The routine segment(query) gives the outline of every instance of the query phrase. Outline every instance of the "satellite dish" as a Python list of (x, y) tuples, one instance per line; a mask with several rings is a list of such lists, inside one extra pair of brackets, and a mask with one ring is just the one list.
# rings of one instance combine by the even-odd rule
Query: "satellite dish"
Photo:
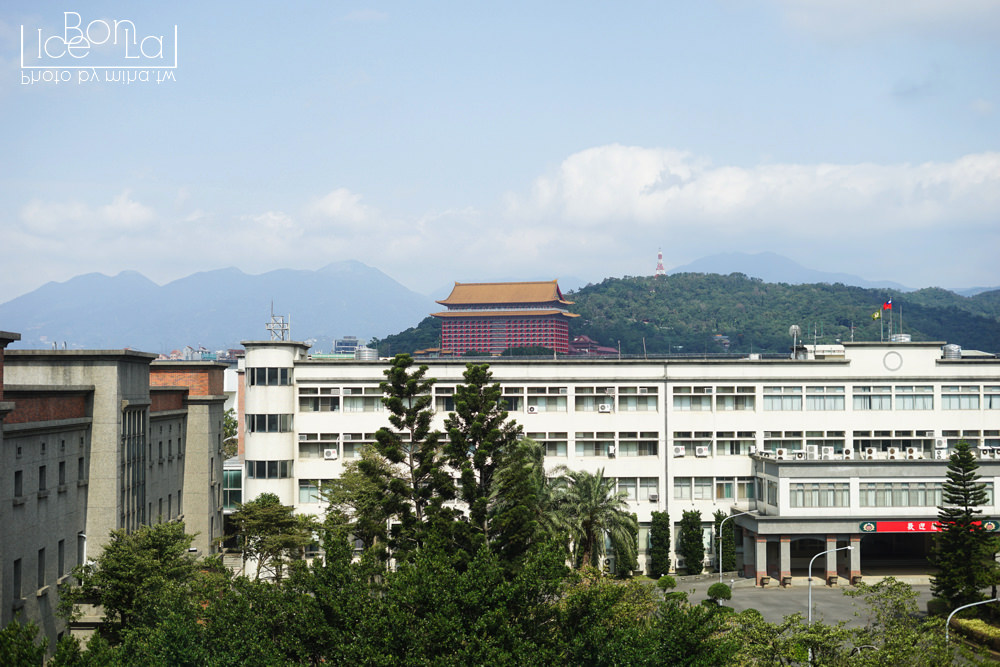
[(788, 335), (794, 338), (801, 336), (801, 328), (797, 325), (791, 325), (789, 329)]

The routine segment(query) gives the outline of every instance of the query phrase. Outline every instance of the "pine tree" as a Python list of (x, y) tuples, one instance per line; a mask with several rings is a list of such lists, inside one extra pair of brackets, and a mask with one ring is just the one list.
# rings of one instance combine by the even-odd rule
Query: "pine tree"
[(649, 564), (649, 575), (655, 578), (669, 573), (670, 567), (670, 546), (671, 526), (668, 513), (653, 511), (652, 516), (652, 521), (650, 529)]
[(683, 511), (680, 527), (678, 551), (680, 556), (684, 558), (687, 574), (698, 574), (702, 573), (705, 553), (704, 541), (701, 523), (701, 514), (699, 510)]
[(446, 540), (455, 512), (444, 505), (455, 498), (454, 484), (446, 468), (439, 432), (430, 428), (433, 412), (431, 390), (435, 380), (425, 378), (428, 367), (424, 364), (411, 371), (414, 361), (408, 354), (395, 355), (389, 368), (384, 371), (387, 380), (379, 384), (385, 396), (381, 399), (388, 412), (391, 428), (381, 428), (376, 432), (374, 450), (391, 465), (389, 475), (381, 467), (369, 464), (364, 458), (359, 463), (359, 470), (371, 479), (383, 492), (383, 512), (396, 520), (390, 538), (390, 545), (398, 561), (410, 556), (430, 538)]
[(493, 496), (494, 477), (520, 438), (522, 427), (508, 418), (508, 413), (502, 406), (502, 391), (499, 383), (492, 382), (492, 375), (487, 364), (468, 363), (463, 376), (466, 384), (457, 385), (454, 396), (455, 409), (444, 422), (449, 440), (445, 448), (450, 465), (460, 473), (460, 496), (468, 506), (472, 529), (478, 535), (469, 552), (474, 553), (490, 538), (488, 515)]
[(942, 487), (942, 504), (938, 509), (939, 532), (935, 534), (930, 562), (940, 570), (932, 579), (932, 589), (935, 596), (947, 600), (951, 608), (983, 600), (982, 590), (997, 583), (1000, 578), (1000, 570), (994, 558), (999, 546), (997, 536), (983, 527), (981, 506), (986, 505), (988, 499), (984, 483), (979, 482), (978, 464), (968, 444), (964, 441), (957, 444), (948, 464), (947, 478)]

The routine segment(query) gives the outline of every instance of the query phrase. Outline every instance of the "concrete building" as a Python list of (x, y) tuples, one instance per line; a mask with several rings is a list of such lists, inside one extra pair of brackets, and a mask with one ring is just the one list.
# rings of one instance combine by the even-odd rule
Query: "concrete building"
[(189, 532), (198, 532), (194, 546), (203, 554), (214, 551), (213, 539), (221, 535), (221, 499), (222, 364), (203, 362), (149, 364), (155, 355), (129, 351), (73, 351), (3, 350), (20, 337), (0, 331), (0, 587), (0, 626), (7, 623), (17, 614), (40, 625), (52, 647), (66, 625), (55, 616), (59, 588), (74, 567), (97, 555), (113, 529), (131, 530), (158, 521), (183, 520)]
[[(780, 579), (831, 544), (860, 547), (827, 566), (850, 578), (873, 566), (926, 561), (926, 532), (935, 519), (948, 453), (961, 438), (976, 446), (983, 460), (982, 472), (991, 494), (1000, 472), (1000, 406), (1000, 359), (982, 353), (943, 351), (942, 343), (900, 342), (802, 346), (792, 356), (708, 358), (632, 359), (489, 360), (495, 379), (501, 383), (510, 416), (524, 426), (525, 433), (545, 445), (547, 467), (561, 464), (614, 477), (640, 521), (640, 560), (644, 567), (652, 511), (667, 511), (676, 524), (685, 510), (701, 511), (706, 544), (710, 544), (714, 511), (751, 513), (734, 519), (744, 537), (737, 542), (738, 561), (748, 576)], [(324, 480), (334, 478), (387, 421), (378, 387), (388, 362), (334, 361), (310, 358), (307, 344), (285, 341), (248, 341), (240, 402), (245, 426), (244, 499), (269, 491), (303, 512), (320, 512), (318, 489)], [(451, 408), (455, 385), (461, 382), (466, 360), (429, 359), (438, 429)], [(994, 494), (986, 515), (1000, 516)]]

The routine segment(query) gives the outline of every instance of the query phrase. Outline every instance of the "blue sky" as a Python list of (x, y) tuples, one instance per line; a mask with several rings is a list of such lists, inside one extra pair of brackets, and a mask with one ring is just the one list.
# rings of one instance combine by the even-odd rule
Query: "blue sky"
[[(0, 141), (0, 301), (80, 273), (136, 270), (161, 283), (201, 270), (235, 266), (253, 274), (277, 268), (317, 268), (336, 260), (359, 259), (422, 293), (459, 281), (573, 276), (585, 280), (652, 273), (659, 247), (668, 269), (714, 253), (775, 251), (812, 268), (921, 286), (1000, 285), (1000, 4), (989, 0), (733, 0), (697, 2), (474, 2), (109, 3), (7, 1), (0, 9)], [(26, 35), (27, 64), (31, 64), (38, 36), (63, 35), (68, 11), (100, 41), (100, 25), (132, 20), (138, 35), (165, 35), (167, 57), (177, 29), (176, 80), (132, 83), (81, 81), (23, 83), (21, 33)], [(72, 63), (125, 63), (119, 50), (105, 43)], [(60, 72), (68, 57), (47, 60)]]

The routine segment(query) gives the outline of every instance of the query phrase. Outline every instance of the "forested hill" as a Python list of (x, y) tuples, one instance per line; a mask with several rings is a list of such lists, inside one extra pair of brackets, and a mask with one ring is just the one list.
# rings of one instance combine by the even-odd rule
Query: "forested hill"
[[(566, 295), (575, 303), (570, 309), (581, 316), (570, 321), (570, 335), (585, 335), (607, 346), (620, 347), (624, 355), (646, 353), (784, 352), (790, 350), (789, 326), (799, 324), (804, 342), (831, 343), (850, 340), (853, 324), (855, 341), (880, 340), (880, 321), (871, 319), (875, 311), (884, 314), (881, 324), (887, 337), (890, 312), (881, 306), (891, 298), (894, 330), (910, 334), (914, 341), (931, 340), (958, 344), (966, 348), (1000, 353), (1000, 290), (964, 297), (936, 287), (910, 292), (854, 287), (841, 284), (803, 284), (768, 283), (736, 273), (728, 275), (685, 273), (667, 276), (610, 278)], [(385, 354), (438, 346), (440, 323), (428, 317), (417, 326), (383, 340), (378, 348)]]

